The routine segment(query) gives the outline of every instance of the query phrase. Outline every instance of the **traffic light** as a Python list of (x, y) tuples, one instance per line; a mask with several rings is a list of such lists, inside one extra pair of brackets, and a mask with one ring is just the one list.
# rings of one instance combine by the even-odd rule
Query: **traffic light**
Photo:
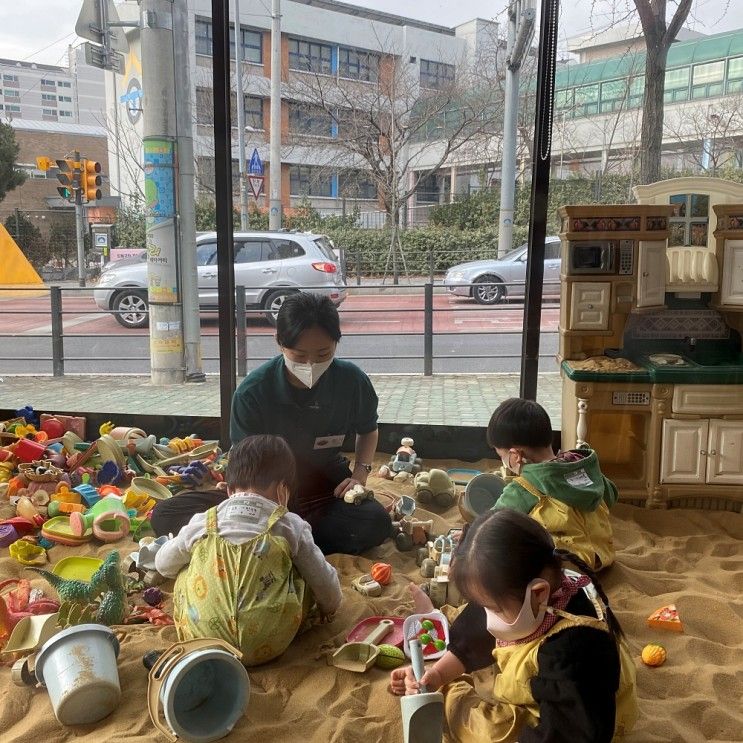
[(57, 187), (57, 191), (63, 199), (75, 203), (75, 193), (80, 187), (80, 164), (73, 159), (69, 158), (67, 159), (59, 159), (55, 161), (58, 169), (57, 179), (61, 185)]
[(83, 202), (95, 201), (102, 198), (102, 192), (100, 188), (102, 181), (100, 174), (101, 170), (101, 164), (96, 161), (86, 159), (82, 161), (82, 175), (83, 181), (82, 190)]

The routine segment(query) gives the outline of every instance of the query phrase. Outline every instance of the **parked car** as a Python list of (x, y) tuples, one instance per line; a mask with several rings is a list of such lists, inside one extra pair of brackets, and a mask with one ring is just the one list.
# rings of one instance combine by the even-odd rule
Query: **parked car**
[[(284, 232), (235, 232), (235, 285), (246, 287), (246, 308), (251, 309), (263, 309), (268, 320), (274, 325), (280, 307), (287, 296), (301, 288), (325, 294), (338, 306), (346, 299), (347, 292), (342, 279), (340, 262), (328, 237), (319, 234)], [(144, 256), (128, 258), (106, 265), (94, 292), (95, 303), (103, 310), (115, 313), (116, 320), (125, 328), (140, 328), (148, 325), (147, 262)], [(216, 310), (218, 305), (218, 277), (216, 232), (199, 235), (196, 240), (199, 304), (202, 310)]]
[[(493, 305), (508, 299), (524, 299), (525, 289), (527, 245), (526, 243), (506, 254), (502, 259), (479, 260), (455, 265), (447, 271), (444, 282), (450, 294), (458, 296), (471, 297), (479, 304)], [(548, 236), (545, 241), (544, 280), (543, 296), (560, 296), (560, 239), (556, 236)]]

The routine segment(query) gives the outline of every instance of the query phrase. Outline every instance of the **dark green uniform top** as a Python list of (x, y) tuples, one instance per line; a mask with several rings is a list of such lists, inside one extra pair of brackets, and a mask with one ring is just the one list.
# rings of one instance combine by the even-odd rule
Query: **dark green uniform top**
[(279, 355), (254, 370), (245, 378), (236, 391), (232, 401), (230, 434), (233, 444), (251, 434), (272, 434), (284, 437), (295, 455), (299, 474), (308, 469), (321, 470), (338, 459), (343, 437), (349, 434), (364, 434), (376, 430), (378, 397), (368, 376), (353, 363), (336, 358), (312, 389), (299, 389), (291, 386), (286, 377), (283, 355)]

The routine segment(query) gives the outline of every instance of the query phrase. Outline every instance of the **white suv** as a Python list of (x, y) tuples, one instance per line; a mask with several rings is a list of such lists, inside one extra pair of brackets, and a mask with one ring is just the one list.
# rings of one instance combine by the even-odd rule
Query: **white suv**
[[(280, 306), (289, 294), (301, 290), (325, 294), (338, 306), (345, 300), (347, 293), (342, 276), (340, 262), (329, 238), (321, 234), (285, 232), (234, 232), (235, 269), (235, 285), (246, 287), (246, 308), (251, 309), (265, 309), (266, 318), (274, 325)], [(114, 313), (118, 323), (127, 328), (141, 328), (148, 324), (147, 266), (144, 250), (142, 256), (109, 263), (103, 270), (94, 293), (95, 302), (101, 309)], [(199, 303), (202, 310), (215, 310), (218, 305), (218, 278), (216, 233), (210, 232), (197, 236), (197, 264)]]

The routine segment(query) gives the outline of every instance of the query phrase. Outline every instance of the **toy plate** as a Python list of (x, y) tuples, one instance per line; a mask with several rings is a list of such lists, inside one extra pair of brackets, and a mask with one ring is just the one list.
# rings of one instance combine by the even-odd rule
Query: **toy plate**
[(377, 626), (381, 620), (387, 619), (393, 621), (393, 626), (388, 635), (381, 640), (380, 644), (387, 644), (402, 648), (404, 640), (403, 629), (404, 620), (400, 617), (390, 616), (373, 616), (365, 619), (358, 623), (349, 633), (346, 638), (346, 642), (364, 642), (366, 638)]
[(72, 556), (64, 558), (56, 563), (52, 569), (52, 572), (62, 578), (67, 579), (85, 581), (89, 581), (98, 568), (103, 564), (102, 560), (94, 557), (76, 556)]
[(57, 516), (45, 522), (42, 528), (42, 536), (59, 543), (73, 546), (88, 541), (92, 538), (92, 531), (88, 529), (83, 537), (78, 537), (73, 533), (68, 516)]

